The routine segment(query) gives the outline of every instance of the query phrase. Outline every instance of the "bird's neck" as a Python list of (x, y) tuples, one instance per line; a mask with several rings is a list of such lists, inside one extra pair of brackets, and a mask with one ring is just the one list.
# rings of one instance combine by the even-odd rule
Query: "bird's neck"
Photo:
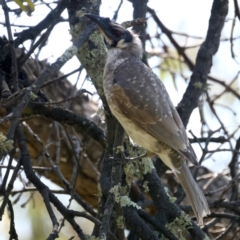
[(130, 57), (142, 58), (142, 53), (143, 53), (141, 40), (137, 37), (134, 37), (132, 42), (130, 43), (125, 47), (111, 47), (108, 52), (108, 55), (107, 64), (114, 64), (116, 68), (117, 66), (117, 65), (121, 64), (124, 60)]
[(130, 43), (128, 45), (126, 49), (129, 53), (137, 57), (142, 58), (143, 50), (142, 43), (138, 36), (139, 35), (134, 34), (133, 37), (133, 41)]

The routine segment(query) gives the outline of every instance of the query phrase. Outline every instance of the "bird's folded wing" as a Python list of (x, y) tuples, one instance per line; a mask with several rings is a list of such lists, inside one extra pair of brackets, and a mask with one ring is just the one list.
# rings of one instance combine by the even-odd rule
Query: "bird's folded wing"
[(127, 61), (117, 68), (114, 75), (113, 97), (119, 108), (126, 117), (131, 119), (134, 123), (154, 137), (164, 143), (176, 150), (182, 155), (184, 156), (194, 164), (197, 165), (197, 158), (190, 144), (186, 134), (185, 129), (179, 116), (171, 101), (167, 92), (164, 86), (157, 76), (145, 65), (139, 60), (135, 60), (130, 63)]

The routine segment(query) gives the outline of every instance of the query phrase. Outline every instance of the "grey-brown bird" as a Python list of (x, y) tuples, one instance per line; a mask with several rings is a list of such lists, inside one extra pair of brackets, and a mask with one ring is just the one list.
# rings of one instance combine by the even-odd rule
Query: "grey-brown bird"
[(164, 86), (158, 77), (141, 60), (143, 50), (141, 41), (137, 34), (106, 18), (91, 14), (86, 14), (86, 16), (96, 23), (99, 27), (100, 31), (110, 45), (108, 56), (104, 71), (103, 82), (104, 91), (110, 108), (113, 114), (121, 124), (127, 133), (135, 142), (149, 151), (158, 155), (167, 166), (172, 169), (179, 180), (191, 204), (199, 224), (203, 225), (203, 217), (210, 213), (208, 204), (202, 192), (193, 178), (187, 165), (186, 159), (196, 165), (198, 164), (196, 156), (190, 144), (183, 124)]

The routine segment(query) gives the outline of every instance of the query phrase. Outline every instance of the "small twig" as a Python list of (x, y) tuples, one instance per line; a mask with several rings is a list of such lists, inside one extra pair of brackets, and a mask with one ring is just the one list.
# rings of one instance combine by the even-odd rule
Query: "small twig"
[(235, 25), (236, 19), (236, 12), (235, 10), (235, 15), (233, 20), (232, 23), (230, 38), (230, 46), (231, 56), (236, 63), (239, 64), (235, 57), (234, 49), (234, 45), (233, 38)]
[[(221, 199), (217, 200), (213, 202), (209, 202), (208, 204), (211, 209), (222, 208), (224, 208), (235, 213), (235, 214), (240, 215), (240, 210), (238, 206), (240, 205), (239, 203), (227, 201), (224, 201), (224, 199)], [(181, 209), (187, 213), (193, 212), (192, 207), (190, 206), (179, 206)]]
[(219, 192), (223, 191), (227, 189), (236, 184), (237, 184), (237, 182), (240, 177), (240, 173), (238, 173), (235, 177), (224, 186), (218, 189), (211, 191), (205, 193), (205, 196), (211, 196), (216, 193)]
[(83, 201), (81, 197), (75, 192), (72, 193), (72, 199), (73, 197), (76, 201), (77, 202), (82, 206), (84, 210), (85, 210), (92, 215), (92, 216), (97, 217), (97, 214), (93, 209), (87, 202)]
[(119, 11), (123, 3), (123, 0), (121, 0), (116, 11), (115, 12), (113, 18), (114, 21), (116, 21), (118, 16)]
[[(49, 167), (44, 167), (36, 166), (31, 167), (34, 169), (32, 170), (41, 171), (53, 171), (53, 169)], [(10, 166), (0, 165), (0, 170), (1, 168), (4, 169), (9, 169), (13, 170), (17, 167)], [(20, 167), (20, 170), (23, 170), (23, 167)]]
[[(7, 181), (10, 173), (10, 168), (11, 170), (12, 166), (13, 157), (15, 153), (15, 150), (11, 151), (9, 155), (10, 155), (9, 157), (8, 166), (6, 166), (6, 170), (7, 169), (5, 173), (4, 177), (0, 186), (0, 194), (3, 195), (4, 195), (5, 190)], [(0, 168), (2, 167), (0, 164)], [(13, 168), (14, 170), (16, 167)]]
[(239, 221), (240, 219), (240, 217), (239, 216), (227, 213), (212, 212), (212, 213), (207, 216), (207, 218), (222, 218), (229, 219), (235, 221)]
[[(81, 158), (79, 153), (80, 153), (80, 148), (78, 153), (76, 150), (76, 144), (80, 143), (79, 142), (76, 138), (76, 142), (74, 142), (72, 138), (71, 138), (67, 128), (64, 125), (63, 127), (64, 129), (69, 142), (70, 142), (70, 147), (72, 150), (74, 163), (72, 176), (71, 183), (72, 189), (75, 189), (75, 187), (77, 180), (78, 175), (80, 170), (82, 169), (81, 164)], [(77, 137), (75, 136), (74, 136), (75, 138)], [(80, 145), (78, 146), (80, 147)]]
[[(228, 166), (229, 167), (232, 180), (237, 176), (237, 171), (236, 166), (238, 162), (239, 157), (240, 141), (240, 136), (236, 142), (235, 148), (235, 152), (234, 150), (233, 155), (231, 161)], [(238, 188), (238, 184), (234, 184), (232, 187), (232, 191), (230, 200), (232, 201), (237, 200), (238, 196), (239, 189)]]
[(46, 41), (46, 40), (49, 36), (51, 32), (57, 23), (59, 23), (59, 21), (54, 21), (56, 22), (53, 22), (49, 28), (45, 31), (39, 39), (31, 48), (25, 56), (18, 61), (18, 69), (20, 69), (29, 58), (31, 55), (35, 50), (42, 42)]
[[(70, 102), (75, 99), (81, 99), (83, 93), (79, 93), (81, 94), (77, 94), (76, 96), (66, 98), (62, 100), (58, 101), (50, 101), (43, 104), (46, 106), (53, 105), (58, 105), (58, 104)], [(36, 104), (42, 105), (43, 103), (41, 102), (38, 103), (37, 101)], [(86, 92), (91, 95), (93, 94), (87, 91), (84, 92)]]
[(24, 42), (29, 39), (35, 39), (40, 33), (42, 31), (50, 26), (54, 20), (58, 19), (67, 6), (69, 2), (65, 0), (64, 0), (60, 2), (59, 3), (56, 8), (51, 11), (42, 21), (35, 26), (23, 31), (19, 33), (16, 33), (13, 35), (18, 37), (14, 40), (15, 47), (17, 47)]
[(13, 188), (14, 183), (17, 177), (18, 173), (20, 169), (21, 164), (21, 160), (19, 160), (15, 169), (8, 184), (8, 186), (5, 192), (4, 191), (4, 195), (0, 209), (0, 220), (1, 220), (7, 203), (8, 203), (10, 193)]
[(52, 169), (56, 174), (62, 182), (65, 187), (67, 190), (72, 189), (72, 188), (66, 179), (61, 172), (59, 166), (56, 166), (49, 153), (47, 149), (44, 145), (39, 136), (33, 132), (31, 128), (24, 122), (23, 125), (26, 129), (36, 140), (41, 146), (44, 154), (47, 158), (52, 168)]
[[(223, 88), (225, 89), (220, 93), (215, 96), (211, 101), (212, 103), (216, 101), (218, 98), (222, 97), (224, 93), (227, 93), (227, 88)], [(236, 75), (233, 79), (228, 85), (230, 88), (232, 84), (237, 80), (240, 73), (240, 71), (238, 71)]]
[(64, 80), (68, 77), (77, 72), (81, 71), (83, 69), (82, 64), (79, 68), (69, 73), (57, 78), (55, 78), (43, 84), (41, 88), (43, 88), (50, 85), (60, 81)]
[(9, 232), (10, 236), (10, 239), (18, 239), (18, 237), (15, 226), (14, 217), (14, 212), (11, 201), (8, 198), (8, 208), (10, 215), (10, 228)]
[[(17, 190), (11, 191), (11, 195), (13, 196), (17, 194), (28, 192), (33, 192), (38, 191), (38, 189), (34, 187), (25, 187), (21, 190)], [(65, 190), (53, 190), (52, 188), (51, 192), (53, 193), (60, 194), (66, 194), (69, 193)]]
[(121, 158), (116, 157), (112, 157), (106, 158), (110, 160), (111, 160), (116, 163), (122, 164), (126, 164), (132, 162), (137, 161), (147, 156), (147, 152), (144, 153), (139, 156), (130, 158), (124, 156)]
[(138, 25), (146, 24), (147, 18), (138, 18), (136, 19), (135, 19), (131, 21), (126, 21), (120, 24), (125, 28), (128, 28)]
[(213, 240), (222, 240), (226, 239), (226, 237), (231, 230), (233, 229), (236, 224), (236, 221), (232, 221), (228, 226), (226, 230), (224, 231), (226, 232), (224, 232), (220, 235)]
[(240, 95), (236, 90), (232, 88), (227, 84), (226, 83), (225, 81), (222, 81), (210, 76), (208, 76), (208, 78), (210, 81), (218, 83), (218, 84), (223, 86), (226, 90), (226, 92), (230, 92), (236, 97), (238, 98), (236, 99), (240, 99)]
[(14, 93), (7, 98), (5, 98), (1, 101), (0, 106), (2, 108), (6, 108), (14, 105), (19, 99), (23, 97), (24, 94), (26, 89), (22, 89)]
[(240, 10), (238, 5), (238, 1), (236, 0), (234, 0), (234, 6), (235, 14), (238, 18), (240, 22)]

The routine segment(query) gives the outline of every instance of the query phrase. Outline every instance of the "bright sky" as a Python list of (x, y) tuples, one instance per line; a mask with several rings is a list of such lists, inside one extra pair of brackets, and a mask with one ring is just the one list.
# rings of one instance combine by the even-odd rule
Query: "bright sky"
[[(194, 36), (205, 37), (208, 25), (212, 2), (208, 0), (167, 0), (169, 1), (161, 0), (157, 1), (149, 0), (149, 6), (155, 10), (162, 21), (169, 29), (179, 32), (187, 33)], [(69, 27), (68, 23), (61, 23), (56, 26), (53, 31), (47, 45), (41, 52), (40, 59), (47, 59), (51, 63), (55, 61), (71, 44), (71, 38), (69, 34)], [(222, 42), (218, 52), (213, 60), (213, 66), (211, 70), (211, 75), (227, 82), (231, 81), (239, 70), (239, 65), (232, 60), (230, 53), (230, 46), (229, 42)], [(218, 113), (223, 116), (227, 127), (230, 132), (240, 123), (239, 106), (239, 102), (233, 100), (228, 96), (223, 99), (236, 110), (237, 114), (235, 117), (227, 110), (217, 109)], [(19, 24), (28, 24), (33, 26), (44, 18), (49, 9), (43, 5), (36, 7), (36, 11), (29, 17), (23, 12), (20, 18), (11, 17), (12, 23)], [(187, 85), (182, 79), (178, 79), (178, 91), (175, 90), (172, 80), (170, 77), (164, 79), (164, 83), (175, 106), (181, 99)], [(231, 158), (231, 154), (226, 152), (222, 152), (215, 156), (216, 162), (212, 160), (207, 162), (206, 166), (215, 171), (220, 171), (224, 168)], [(120, 1), (115, 1), (103, 0), (102, 3), (100, 15), (111, 18), (117, 8)], [(125, 0), (119, 14), (118, 22), (121, 22), (132, 19), (132, 4)], [(200, 128), (198, 109), (196, 109), (192, 114), (188, 129), (192, 129), (195, 135), (199, 136)], [(231, 29), (233, 13), (233, 1), (229, 1), (230, 5), (228, 19), (222, 33), (222, 37), (229, 38)], [(64, 73), (68, 73), (79, 67), (79, 63), (77, 59), (73, 58), (60, 70)], [(156, 25), (150, 17), (148, 24), (148, 30), (151, 36), (156, 33)], [(220, 126), (213, 116), (210, 115), (211, 121), (208, 122), (214, 131)], [(83, 88), (87, 88), (91, 91), (95, 91), (90, 82), (86, 82)], [(201, 155), (201, 151), (197, 144), (193, 146), (199, 158)], [(240, 24), (237, 20), (235, 30), (235, 37), (240, 31)], [(159, 64), (158, 60), (154, 59), (149, 61), (152, 67)], [(238, 41), (234, 46), (235, 51), (240, 53), (240, 45)], [(186, 41), (185, 37), (174, 37), (182, 44)], [(7, 36), (5, 28), (0, 24), (0, 33)], [(75, 84), (78, 74), (74, 74), (69, 79)], [(188, 43), (193, 45), (200, 42), (189, 38)], [(12, 1), (8, 6), (15, 9), (18, 6)], [(0, 12), (0, 22), (4, 22), (4, 17), (3, 12)], [(222, 89), (217, 85), (212, 91), (218, 92)], [(21, 31), (21, 29), (13, 26), (12, 31)], [(80, 87), (84, 78), (83, 75), (78, 83)], [(194, 51), (191, 51), (191, 57), (195, 59)], [(65, 11), (62, 16), (67, 18), (67, 11)], [(23, 45), (28, 48), (30, 41)], [(21, 235), (25, 231), (23, 224)], [(154, 70), (159, 76), (159, 70), (155, 69)], [(7, 235), (3, 239), (1, 235), (1, 240), (8, 239)], [(240, 83), (240, 78), (237, 83), (239, 89)], [(211, 147), (214, 148), (218, 145), (212, 144)], [(168, 43), (166, 36), (163, 40)], [(239, 55), (236, 59), (240, 62)], [(186, 75), (191, 76), (189, 71)]]

